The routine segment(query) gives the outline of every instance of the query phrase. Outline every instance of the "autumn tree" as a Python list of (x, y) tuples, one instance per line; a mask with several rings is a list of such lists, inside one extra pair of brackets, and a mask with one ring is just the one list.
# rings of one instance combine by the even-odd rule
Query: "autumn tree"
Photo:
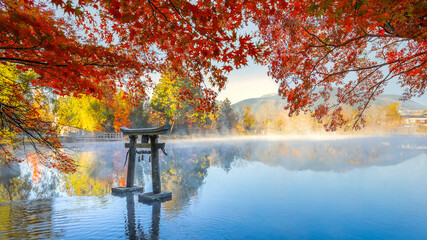
[(119, 91), (114, 97), (114, 99), (111, 104), (110, 106), (111, 106), (113, 110), (114, 116), (113, 126), (115, 131), (118, 132), (120, 131), (120, 127), (124, 126), (127, 127), (131, 127), (132, 125), (131, 120), (130, 122), (130, 117), (132, 106), (130, 100), (126, 95), (124, 91)]
[[(311, 111), (318, 120), (326, 118), (326, 127), (332, 130), (349, 122), (354, 128), (358, 129), (365, 124), (364, 113), (374, 98), (382, 93), (386, 85), (395, 80), (404, 90), (403, 99), (424, 95), (427, 82), (427, 2), (420, 0), (407, 0), (398, 2), (391, 0), (368, 1), (362, 0), (353, 1), (343, 0), (293, 0), (289, 1), (277, 1), (261, 4), (260, 8), (254, 12), (254, 19), (260, 31), (260, 36), (269, 46), (272, 53), (269, 59), (269, 73), (280, 85), (279, 94), (288, 101), (287, 107), (291, 114), (297, 114), (301, 111)], [(348, 105), (358, 110), (359, 114), (352, 119), (344, 120), (342, 112), (342, 105)], [(338, 89), (337, 101), (329, 102), (333, 86)]]
[[(15, 65), (9, 64), (4, 65), (0, 64), (0, 83), (2, 87), (0, 91), (0, 161), (9, 164), (11, 160), (20, 162), (25, 160), (25, 156), (19, 156), (15, 153), (22, 147), (27, 148), (32, 147), (34, 151), (38, 154), (37, 161), (43, 163), (50, 167), (56, 167), (61, 170), (67, 172), (74, 171), (74, 161), (70, 158), (61, 150), (55, 126), (51, 122), (44, 120), (47, 117), (42, 115), (46, 111), (45, 106), (40, 100), (40, 91), (31, 87), (29, 83), (29, 79), (35, 78), (34, 73), (30, 71), (23, 73), (19, 71)], [(44, 146), (44, 149), (39, 146)], [(28, 93), (35, 93), (34, 95)]]
[[(201, 124), (208, 119), (207, 113), (202, 109), (198, 108), (197, 99), (203, 99), (202, 95), (203, 91), (197, 86), (187, 79), (180, 76), (173, 72), (167, 72), (161, 76), (159, 84), (155, 88), (154, 94), (151, 100), (151, 107), (165, 118), (166, 123), (171, 125), (171, 132), (177, 126), (186, 124), (187, 128), (193, 124)], [(196, 97), (196, 99), (185, 97), (191, 95)]]
[[(226, 74), (233, 69), (246, 65), (248, 57), (261, 59), (263, 52), (263, 46), (252, 41), (250, 35), (238, 33), (238, 29), (246, 24), (244, 15), (245, 11), (243, 3), (239, 2), (232, 4), (221, 2), (161, 1), (108, 1), (102, 0), (76, 1), (54, 0), (45, 2), (21, 0), (13, 1), (1, 0), (0, 4), (1, 18), (1, 50), (0, 61), (19, 64), (19, 68), (33, 68), (41, 77), (33, 81), (34, 85), (47, 86), (55, 89), (55, 93), (66, 95), (83, 93), (101, 97), (106, 88), (114, 92), (116, 86), (125, 86), (129, 94), (135, 97), (145, 97), (147, 87), (153, 86), (149, 75), (153, 72), (161, 73), (171, 69), (203, 88), (207, 101), (216, 95), (214, 91), (203, 85), (205, 79), (216, 89), (222, 89), (226, 81)], [(62, 11), (68, 17), (60, 17)], [(207, 107), (214, 102), (206, 101)]]
[[(146, 98), (147, 89), (154, 86), (149, 74), (154, 72), (161, 73), (171, 69), (201, 88), (203, 92), (202, 100), (197, 102), (201, 109), (213, 109), (216, 95), (215, 90), (221, 90), (226, 82), (226, 74), (233, 69), (246, 65), (249, 57), (261, 61), (264, 54), (264, 46), (251, 40), (251, 36), (239, 33), (238, 29), (247, 24), (244, 15), (245, 11), (243, 2), (228, 3), (223, 2), (161, 1), (125, 1), (111, 0), (67, 1), (63, 0), (41, 1), (15, 0), (17, 1), (0, 0), (0, 64), (14, 63), (22, 72), (32, 68), (40, 77), (31, 80), (31, 85), (51, 88), (56, 95), (67, 96), (90, 95), (100, 99), (122, 87), (133, 102)], [(182, 94), (189, 99), (197, 96)]]
[(256, 119), (252, 113), (252, 111), (251, 107), (247, 106), (246, 106), (244, 110), (243, 117), (243, 121), (242, 119), (243, 125), (246, 131), (249, 131), (253, 129), (253, 128), (256, 124)]
[(396, 102), (396, 103), (385, 106), (385, 115), (387, 123), (389, 126), (396, 127), (400, 125), (401, 123), (401, 117), (399, 111), (399, 107), (400, 103)]
[[(421, 0), (400, 1), (398, 5), (392, 0), (367, 1), (317, 0), (257, 1), (253, 0), (219, 1), (138, 0), (134, 1), (106, 0), (86, 0), (72, 1), (60, 0), (42, 1), (20, 0), (0, 0), (0, 64), (14, 63), (21, 72), (31, 69), (40, 76), (31, 80), (31, 86), (51, 88), (53, 93), (63, 96), (91, 95), (101, 100), (121, 88), (133, 103), (147, 97), (147, 90), (154, 86), (149, 74), (172, 71), (201, 89), (203, 94), (197, 95), (181, 93), (183, 98), (196, 100), (199, 109), (214, 109), (216, 93), (225, 87), (228, 72), (247, 64), (249, 58), (253, 58), (257, 63), (269, 64), (270, 74), (280, 84), (279, 93), (288, 100), (290, 114), (311, 110), (318, 120), (330, 116), (325, 126), (332, 130), (345, 123), (341, 111), (341, 105), (346, 104), (359, 109), (360, 114), (353, 119), (353, 125), (357, 128), (364, 123), (363, 114), (369, 104), (393, 78), (405, 89), (404, 99), (421, 95), (426, 91), (426, 2)], [(337, 103), (328, 103), (332, 86), (338, 86)], [(251, 21), (260, 31), (249, 34), (241, 31)]]
[(107, 113), (102, 109), (106, 108), (106, 104), (104, 104), (95, 97), (83, 95), (79, 97), (63, 97), (59, 98), (58, 103), (57, 111), (58, 119), (58, 124), (62, 127), (70, 126), (79, 128), (88, 131), (97, 131), (101, 130), (104, 123), (107, 119)]
[(279, 109), (275, 106), (273, 101), (267, 101), (260, 106), (259, 110), (256, 115), (259, 123), (260, 127), (266, 130), (271, 128), (274, 124), (273, 123), (274, 118), (276, 117), (278, 112), (283, 109)]
[(149, 125), (148, 121), (150, 117), (150, 109), (149, 102), (147, 101), (142, 101), (136, 106), (132, 107), (129, 118), (130, 118), (131, 124), (133, 127), (137, 128), (141, 128), (148, 127)]

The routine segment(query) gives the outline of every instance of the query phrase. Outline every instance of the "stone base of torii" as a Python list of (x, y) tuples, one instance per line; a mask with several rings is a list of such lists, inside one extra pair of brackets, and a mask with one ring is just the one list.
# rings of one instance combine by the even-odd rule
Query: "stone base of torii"
[[(164, 152), (165, 143), (158, 143), (158, 136), (169, 132), (169, 127), (163, 126), (162, 127), (152, 128), (130, 129), (123, 127), (120, 128), (124, 135), (129, 135), (130, 143), (125, 143), (125, 147), (129, 149), (126, 187), (116, 187), (112, 188), (112, 193), (116, 195), (137, 192), (143, 192), (143, 187), (137, 186), (134, 185), (135, 171), (135, 167), (137, 148), (149, 148), (151, 153), (152, 181), (153, 192), (144, 193), (139, 195), (138, 199), (142, 202), (147, 203), (159, 201), (161, 202), (171, 200), (173, 193), (161, 190), (161, 185), (159, 163), (159, 157), (158, 150), (160, 149)], [(137, 144), (137, 140), (139, 135), (141, 136), (141, 142)]]

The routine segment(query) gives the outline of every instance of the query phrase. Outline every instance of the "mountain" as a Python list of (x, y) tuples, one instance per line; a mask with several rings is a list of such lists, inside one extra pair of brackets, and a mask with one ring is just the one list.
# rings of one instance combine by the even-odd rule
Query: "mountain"
[(399, 101), (401, 110), (405, 111), (416, 110), (422, 110), (427, 109), (427, 105), (424, 105), (419, 103), (412, 100), (405, 101), (401, 101), (399, 100), (401, 96), (400, 95), (390, 94), (382, 94), (377, 97), (377, 99), (372, 103), (379, 106), (383, 106), (392, 104)]
[[(283, 109), (286, 103), (287, 102), (277, 94), (269, 94), (256, 98), (252, 98), (243, 100), (237, 103), (233, 104), (233, 106), (237, 111), (241, 111), (243, 109), (247, 106), (251, 107), (253, 113), (258, 113), (264, 108), (270, 108), (272, 112)], [(371, 107), (379, 107), (389, 105), (399, 101), (400, 105), (400, 110), (405, 111), (409, 111), (422, 110), (427, 109), (427, 105), (421, 104), (412, 100), (404, 101), (400, 101), (400, 95), (390, 94), (383, 94), (376, 97), (376, 100), (371, 103)], [(337, 98), (333, 98), (331, 93), (331, 97), (330, 101), (333, 101)]]
[(235, 104), (233, 104), (233, 106), (236, 110), (240, 110), (245, 108), (247, 106), (251, 107), (253, 113), (254, 112), (255, 113), (260, 112), (261, 108), (266, 107), (266, 106), (273, 107), (278, 110), (283, 109), (286, 103), (286, 101), (281, 98), (278, 94), (269, 94), (267, 95), (262, 96), (259, 98), (252, 98), (243, 100)]

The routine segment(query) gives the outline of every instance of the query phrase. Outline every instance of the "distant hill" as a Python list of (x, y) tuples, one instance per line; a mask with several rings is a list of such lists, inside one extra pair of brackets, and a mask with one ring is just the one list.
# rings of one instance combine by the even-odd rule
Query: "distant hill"
[[(274, 112), (283, 109), (286, 103), (287, 102), (277, 94), (269, 94), (256, 98), (252, 98), (243, 100), (237, 103), (233, 104), (233, 106), (237, 111), (241, 111), (247, 106), (251, 107), (253, 113), (259, 113), (261, 109), (266, 107), (270, 108), (270, 112)], [(421, 104), (417, 102), (410, 100), (404, 102), (399, 100), (401, 96), (393, 94), (382, 94), (377, 97), (376, 100), (371, 103), (372, 107), (379, 107), (389, 105), (399, 101), (400, 105), (400, 109), (403, 111), (407, 111), (422, 110), (427, 109), (427, 105)], [(331, 100), (329, 101), (333, 101), (336, 99), (331, 96)]]
[(393, 94), (383, 94), (379, 96), (378, 96), (376, 100), (372, 103), (379, 106), (383, 106), (395, 103), (395, 102), (399, 102), (400, 104), (401, 110), (405, 111), (412, 110), (422, 110), (427, 109), (427, 105), (424, 105), (419, 103), (412, 100), (405, 101), (401, 101), (399, 100), (401, 96)]
[(255, 113), (260, 112), (261, 108), (266, 106), (267, 105), (271, 107), (273, 107), (278, 110), (283, 109), (286, 103), (286, 101), (281, 98), (278, 94), (270, 94), (262, 96), (259, 98), (252, 98), (244, 100), (232, 105), (237, 109), (235, 110), (241, 110), (245, 108), (247, 106), (251, 107), (253, 113), (254, 112)]

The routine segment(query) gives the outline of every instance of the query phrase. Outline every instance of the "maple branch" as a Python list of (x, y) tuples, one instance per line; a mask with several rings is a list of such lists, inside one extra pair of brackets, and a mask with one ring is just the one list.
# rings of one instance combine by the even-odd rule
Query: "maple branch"
[(172, 1), (173, 0), (169, 0), (169, 1), (173, 8), (178, 14), (181, 18), (182, 19), (193, 29), (202, 36), (203, 36), (207, 39), (213, 42), (214, 42), (214, 39), (201, 32), (198, 28), (189, 22), (181, 13), (177, 8)]
[[(29, 47), (0, 47), (0, 49), (7, 50), (28, 50), (35, 49), (42, 45), (42, 44), (45, 39), (44, 37), (41, 37), (40, 42), (37, 44), (33, 46)], [(17, 41), (14, 42), (17, 43), (19, 41), (18, 38)]]
[[(45, 62), (38, 61), (34, 60), (30, 60), (19, 58), (4, 57), (0, 57), (0, 61), (1, 60), (8, 62), (18, 63), (27, 64), (27, 63), (29, 64), (46, 65), (50, 65), (49, 63)], [(64, 66), (66, 66), (65, 64)]]
[(328, 46), (328, 43), (327, 43), (321, 39), (321, 38), (307, 30), (302, 24), (299, 24), (300, 26), (306, 33), (315, 38), (325, 46)]
[[(371, 93), (367, 100), (365, 100), (365, 103), (361, 109), (359, 109), (360, 111), (357, 116), (356, 120), (355, 121), (353, 125), (352, 123), (353, 129), (356, 125), (357, 127), (358, 122), (362, 119), (363, 114), (366, 110), (367, 109), (369, 104), (373, 99), (375, 94), (378, 90), (382, 83), (385, 82), (390, 75), (392, 73), (389, 73), (384, 79), (375, 85), (374, 84), (375, 88)], [(369, 89), (369, 90), (370, 91), (372, 88)]]
[(108, 64), (96, 63), (86, 63), (82, 65), (85, 66), (91, 66), (106, 67), (116, 67), (117, 65)]
[[(345, 46), (355, 41), (360, 40), (366, 38), (394, 38), (398, 36), (390, 35), (370, 34), (366, 33), (366, 31), (364, 35), (357, 36), (347, 40), (346, 41), (339, 44), (336, 44), (328, 43), (315, 34), (311, 32), (305, 27), (301, 24), (298, 25), (308, 34), (316, 39), (321, 43), (324, 45), (309, 45), (309, 47), (311, 47), (322, 48), (327, 46), (334, 47), (336, 48)], [(412, 40), (409, 38), (401, 38), (406, 41)]]
[(399, 75), (410, 72), (414, 70), (427, 64), (427, 61), (426, 61), (422, 62), (422, 63), (407, 70), (403, 72), (399, 73)]
[[(322, 61), (332, 52), (336, 49), (335, 48), (328, 51), (328, 52), (323, 55), (320, 59), (316, 61), (315, 65), (313, 66), (311, 72), (307, 75), (310, 76), (316, 71), (317, 72), (316, 68), (320, 63)], [(312, 93), (319, 84), (325, 82), (322, 80), (314, 84), (310, 93)]]
[(343, 102), (348, 102), (346, 101), (354, 96), (354, 94), (352, 95), (349, 93), (353, 93), (353, 92), (360, 83), (364, 82), (367, 78), (371, 76), (381, 68), (382, 67), (379, 67), (375, 69), (368, 74), (364, 77), (362, 79), (358, 79), (357, 83), (353, 86), (353, 88), (348, 90), (348, 91), (344, 94), (348, 97), (344, 99)]
[(2, 111), (4, 107), (13, 109), (18, 107), (15, 106), (12, 106), (4, 103), (0, 101), (0, 111)]
[[(173, 24), (161, 10), (155, 5), (153, 5), (155, 4), (150, 1), (152, 0), (148, 0), (150, 6), (154, 7), (157, 11), (158, 12), (163, 16), (166, 21), (172, 24)], [(155, 12), (154, 10), (153, 12)]]
[(355, 72), (362, 71), (384, 66), (393, 64), (399, 62), (405, 62), (411, 59), (427, 54), (427, 51), (424, 51), (403, 59), (397, 59), (393, 61), (383, 63), (365, 67), (357, 67), (352, 69), (348, 69), (337, 72), (331, 73), (326, 73), (318, 71), (316, 72), (322, 75), (328, 75), (323, 79), (325, 80), (328, 78), (333, 76), (351, 72)]
[[(18, 129), (23, 133), (29, 137), (24, 137), (30, 142), (34, 149), (37, 153), (41, 153), (41, 152), (36, 145), (36, 141), (42, 145), (47, 147), (53, 151), (57, 151), (55, 145), (43, 136), (44, 134), (42, 131), (43, 128), (30, 127), (28, 124), (28, 120), (25, 116), (25, 114), (19, 115), (14, 111), (9, 111), (12, 113), (10, 114), (7, 113), (3, 107), (1, 113), (1, 120), (4, 127), (4, 121), (9, 123)], [(38, 125), (46, 125), (51, 123), (39, 120)], [(26, 106), (22, 106), (24, 108), (20, 112), (24, 113), (29, 110)], [(5, 103), (1, 105), (6, 106)]]
[[(7, 61), (5, 62), (19, 63), (32, 66), (41, 65), (48, 66), (52, 66), (49, 68), (56, 67), (68, 67), (68, 64), (53, 64), (53, 65), (46, 62), (42, 62), (40, 61), (23, 59), (19, 58), (1, 57), (0, 56), (0, 60)], [(108, 67), (115, 67), (118, 65), (107, 64), (92, 62), (94, 63), (84, 63), (81, 65), (85, 66), (89, 66)]]

